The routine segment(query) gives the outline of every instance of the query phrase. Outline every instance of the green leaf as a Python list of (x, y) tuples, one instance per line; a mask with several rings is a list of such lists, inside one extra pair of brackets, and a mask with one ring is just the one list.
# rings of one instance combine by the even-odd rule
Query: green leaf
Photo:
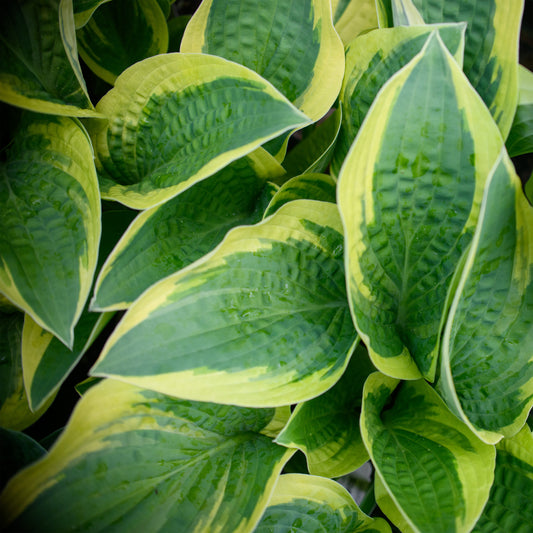
[[(495, 452), (494, 447), (481, 442), (469, 429), (450, 412), (434, 390), (423, 380), (400, 382), (377, 372), (369, 377), (364, 387), (361, 420), (361, 432), (381, 486), (376, 486), (377, 501), (384, 513), (404, 531), (433, 532), (469, 532), (481, 513), (489, 495), (493, 479)], [(382, 498), (382, 489), (386, 490), (387, 498)], [(404, 521), (408, 527), (402, 527)]]
[(502, 440), (497, 446), (495, 477), (489, 498), (482, 514), (473, 531), (477, 533), (490, 533), (527, 532), (533, 523), (533, 435), (526, 424), (519, 433), (514, 437)]
[(10, 478), (24, 467), (42, 457), (47, 452), (44, 448), (31, 438), (23, 433), (7, 429), (0, 427), (0, 457), (2, 457), (0, 464), (0, 493)]
[(424, 25), (425, 23), (423, 19), (414, 4), (412, 0), (391, 0), (392, 13), (394, 26), (405, 26)]
[(390, 533), (390, 526), (381, 518), (372, 519), (361, 511), (347, 491), (337, 482), (319, 477), (299, 474), (288, 474), (280, 476), (268, 506), (254, 533), (318, 533), (328, 532), (343, 533)]
[(440, 389), (449, 406), (483, 441), (496, 444), (503, 436), (512, 436), (523, 426), (533, 403), (533, 290), (533, 209), (523, 195), (521, 183), (507, 154), (502, 150), (502, 156), (495, 165), (487, 184), (477, 228), (462, 271), (448, 317), (443, 339)]
[(404, 379), (423, 377), (433, 381), (436, 370), (439, 336), (454, 270), (473, 236), (486, 179), (502, 148), (502, 138), (483, 102), (469, 84), (437, 33), (433, 33), (420, 53), (385, 85), (374, 102), (344, 164), (338, 186), (338, 201), (345, 228), (349, 294), (354, 320), (376, 367), (385, 374)]
[(464, 67), (464, 71), (469, 80), (488, 106), (505, 139), (509, 133), (517, 105), (518, 91), (518, 47), (520, 28), (524, 4), (524, 0), (471, 0), (467, 2), (463, 0), (412, 0), (426, 23), (453, 22), (467, 21)]
[(74, 17), (75, 23), (75, 28), (78, 29), (82, 27), (89, 21), (93, 14), (96, 9), (101, 5), (112, 0), (72, 0), (73, 4)]
[(114, 84), (117, 76), (134, 63), (151, 56), (166, 53), (168, 48), (168, 31), (166, 19), (157, 0), (114, 0), (103, 5), (95, 12), (90, 20), (77, 33), (77, 39), (80, 55), (89, 68), (101, 78), (110, 84)]
[(333, 387), (323, 394), (311, 400), (299, 404), (293, 412), (287, 425), (275, 441), (285, 446), (297, 448), (305, 453), (309, 472), (315, 475), (329, 477), (340, 477), (355, 470), (368, 460), (368, 455), (361, 438), (359, 423), (363, 386), (367, 377), (374, 369), (363, 346), (358, 345), (343, 376)]
[(174, 53), (152, 57), (135, 64), (118, 77), (114, 88), (97, 104), (97, 109), (109, 118), (109, 122), (92, 121), (90, 131), (94, 143), (103, 198), (116, 200), (131, 207), (144, 209), (162, 203), (255, 149), (268, 140), (287, 130), (307, 124), (310, 121), (265, 80), (249, 69), (221, 58), (207, 55)]
[(356, 36), (365, 31), (376, 28), (378, 25), (377, 13), (375, 0), (332, 0), (332, 9), (334, 25), (337, 32), (345, 45), (352, 41)]
[[(204, 0), (186, 28), (180, 51), (215, 54), (248, 67), (267, 79), (301, 111), (314, 122), (327, 113), (337, 98), (342, 81), (344, 66), (344, 55), (343, 44), (335, 30), (331, 17), (330, 0), (274, 0), (259, 3), (255, 0)], [(285, 152), (288, 137), (284, 136), (266, 146), (267, 150), (281, 159)]]
[(233, 229), (212, 253), (178, 273), (168, 277), (146, 291), (131, 307), (108, 341), (91, 374), (99, 376), (109, 376), (164, 393), (190, 399), (259, 407), (290, 404), (311, 398), (330, 388), (342, 375), (356, 338), (346, 299), (343, 263), (343, 242), (338, 212), (335, 204), (299, 199), (282, 207), (276, 214), (257, 225)]
[(323, 120), (304, 128), (301, 133), (304, 138), (291, 150), (290, 150), (283, 161), (283, 165), (286, 170), (288, 175), (293, 176), (309, 173), (318, 173), (326, 171), (332, 157), (341, 124), (342, 110), (338, 107), (330, 116)]
[(260, 149), (228, 166), (163, 204), (142, 212), (130, 226), (103, 266), (96, 284), (95, 294), (90, 308), (97, 310), (125, 309), (152, 284), (178, 271), (201, 257), (218, 245), (229, 230), (237, 225), (257, 223), (261, 218), (263, 211), (256, 212), (266, 178), (281, 174), (283, 170), (271, 155)]
[(22, 359), (24, 371), (24, 381), (30, 407), (33, 411), (37, 410), (56, 394), (59, 388), (113, 315), (113, 313), (102, 314), (89, 312), (84, 310), (74, 331), (74, 342), (72, 350), (68, 348), (52, 335), (37, 325), (29, 315), (25, 316), (24, 326), (22, 336)]
[(0, 100), (16, 106), (38, 112), (72, 116), (98, 116), (89, 99), (77, 57), (72, 0), (35, 0), (30, 2), (4, 2), (0, 24)]
[(506, 141), (506, 147), (510, 157), (514, 157), (520, 155), (533, 152), (533, 73), (519, 64), (519, 97), (517, 109), (509, 135)]
[(51, 402), (51, 398), (39, 411), (34, 412), (30, 409), (24, 387), (22, 366), (21, 347), (22, 332), (24, 317), (23, 313), (16, 313), (6, 314), (0, 313), (0, 426), (17, 431), (22, 430), (34, 423), (44, 412)]
[(203, 532), (218, 529), (224, 531), (252, 531), (267, 504), (281, 469), (293, 452), (274, 444), (267, 435), (273, 422), (279, 423), (275, 409), (256, 410), (179, 400), (110, 380), (106, 380), (88, 390), (76, 407), (67, 427), (47, 456), (13, 478), (0, 497), (3, 526), (9, 524), (10, 530), (37, 531), (46, 523), (46, 528), (55, 532), (72, 531), (168, 531)]
[(411, 61), (421, 50), (431, 32), (437, 30), (446, 45), (458, 63), (462, 64), (465, 24), (449, 24), (444, 25), (402, 27), (381, 29), (362, 35), (349, 44), (346, 51), (346, 71), (339, 98), (342, 112), (342, 123), (334, 150), (331, 167), (333, 174), (338, 175), (343, 162), (373, 102), (383, 85), (397, 72)]
[(270, 216), (283, 205), (291, 201), (299, 199), (310, 199), (335, 203), (336, 199), (336, 182), (332, 177), (326, 174), (312, 173), (307, 173), (295, 177), (284, 183), (274, 195), (265, 212), (264, 217)]
[(78, 121), (65, 117), (53, 117), (27, 113), (26, 118), (8, 151), (7, 160), (0, 167), (0, 290), (15, 304), (29, 314), (42, 327), (50, 331), (68, 346), (72, 346), (74, 326), (80, 316), (90, 289), (96, 265), (100, 232), (100, 200), (91, 144), (85, 131)]

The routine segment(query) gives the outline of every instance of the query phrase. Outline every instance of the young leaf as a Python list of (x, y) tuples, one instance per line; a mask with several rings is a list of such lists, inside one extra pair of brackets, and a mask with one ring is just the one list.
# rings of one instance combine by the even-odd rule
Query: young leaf
[(483, 441), (496, 443), (504, 436), (512, 436), (523, 426), (533, 403), (533, 303), (533, 209), (524, 196), (521, 184), (507, 155), (503, 152), (493, 170), (487, 184), (477, 228), (462, 271), (448, 317), (442, 344), (442, 365), (439, 386), (450, 408), (471, 427)]
[(284, 206), (270, 218), (255, 226), (234, 228), (211, 254), (148, 289), (131, 307), (110, 338), (91, 373), (98, 376), (110, 376), (164, 393), (190, 399), (259, 407), (290, 404), (311, 398), (330, 388), (343, 373), (356, 338), (346, 299), (341, 225), (335, 204), (299, 199)]
[(111, 380), (106, 380), (87, 391), (76, 407), (67, 427), (47, 456), (14, 477), (0, 496), (1, 526), (9, 524), (10, 530), (37, 531), (45, 524), (49, 531), (150, 531), (174, 531), (201, 532), (215, 530), (251, 532), (267, 504), (280, 471), (293, 452), (276, 445), (265, 434), (278, 415), (274, 409), (256, 410), (178, 400)]
[(345, 45), (352, 41), (356, 36), (365, 31), (378, 27), (377, 13), (375, 0), (332, 0), (332, 9), (334, 25), (337, 32)]
[(25, 316), (22, 338), (22, 359), (24, 371), (24, 382), (30, 408), (35, 411), (41, 408), (49, 399), (55, 395), (61, 385), (101, 331), (113, 315), (113, 313), (102, 314), (89, 312), (84, 310), (74, 331), (74, 342), (72, 350), (68, 348), (52, 335), (37, 325), (29, 315)]
[(19, 307), (29, 314), (39, 325), (48, 330), (70, 347), (73, 342), (73, 329), (82, 311), (91, 286), (96, 265), (100, 232), (100, 200), (91, 144), (85, 131), (78, 121), (68, 118), (28, 114), (8, 151), (7, 162), (0, 165), (0, 290)]
[(533, 523), (533, 436), (530, 429), (526, 424), (518, 434), (511, 438), (503, 439), (497, 446), (495, 477), (489, 498), (482, 514), (473, 531), (477, 533), (488, 533), (527, 532)]
[(134, 63), (151, 56), (168, 52), (168, 29), (165, 17), (157, 0), (114, 0), (98, 8), (86, 25), (77, 32), (77, 39), (80, 55), (89, 68), (97, 75), (107, 82), (112, 85), (120, 73)]
[(520, 155), (533, 152), (533, 73), (519, 64), (519, 97), (517, 109), (509, 135), (506, 141), (506, 147), (510, 157), (514, 157)]
[(176, 272), (203, 256), (219, 244), (227, 232), (236, 225), (252, 224), (261, 220), (263, 210), (255, 211), (266, 183), (265, 179), (281, 174), (283, 170), (271, 155), (261, 148), (248, 156), (238, 160), (161, 205), (145, 211), (136, 218), (106, 261), (96, 283), (95, 295), (90, 307), (95, 310), (125, 309), (151, 285), (167, 276)]
[(330, 0), (274, 0), (259, 3), (255, 0), (205, 0), (195, 13), (186, 29), (182, 42), (181, 51), (215, 54), (244, 65), (258, 73), (270, 82), (307, 116), (314, 121), (325, 115), (336, 99), (342, 82), (344, 59), (343, 45), (332, 24)]
[(34, 423), (43, 413), (52, 401), (52, 398), (39, 411), (33, 412), (30, 408), (24, 387), (21, 352), (21, 340), (24, 317), (22, 313), (14, 313), (8, 314), (0, 313), (0, 426), (9, 429), (20, 431)]
[(381, 518), (370, 518), (360, 510), (348, 492), (337, 482), (316, 476), (296, 474), (288, 474), (280, 476), (268, 506), (254, 533), (269, 533), (273, 531), (297, 533), (321, 533), (325, 532), (346, 533), (390, 533), (391, 529), (387, 522)]
[(376, 367), (386, 374), (406, 380), (422, 375), (432, 381), (436, 371), (439, 335), (449, 287), (458, 262), (472, 237), (479, 211), (485, 181), (502, 148), (502, 138), (483, 102), (471, 87), (437, 33), (433, 33), (420, 53), (385, 85), (372, 106), (342, 169), (338, 187), (338, 201), (345, 228), (349, 296), (354, 320)]
[(471, 0), (467, 2), (463, 0), (411, 0), (418, 10), (426, 23), (455, 22), (467, 21), (464, 67), (464, 71), (470, 81), (485, 102), (499, 127), (504, 139), (508, 136), (516, 109), (518, 93), (517, 82), (518, 70), (518, 46), (520, 27), (524, 4), (524, 0)]
[(162, 203), (255, 149), (268, 140), (289, 129), (306, 125), (310, 121), (265, 80), (249, 69), (221, 58), (207, 55), (174, 53), (152, 57), (135, 64), (118, 77), (114, 88), (97, 104), (97, 109), (109, 118), (109, 122), (92, 121), (90, 130), (96, 150), (97, 163), (103, 198), (116, 200), (131, 207), (144, 209)]
[(284, 183), (274, 195), (265, 212), (264, 217), (265, 218), (271, 215), (283, 205), (291, 201), (299, 199), (310, 199), (335, 203), (336, 199), (336, 182), (332, 177), (326, 174), (312, 173), (307, 173), (293, 178)]
[(444, 42), (458, 63), (462, 64), (464, 45), (465, 24), (449, 24), (443, 25), (388, 28), (377, 30), (360, 36), (348, 45), (346, 52), (346, 72), (339, 97), (342, 114), (342, 123), (334, 150), (331, 167), (333, 174), (337, 175), (369, 109), (380, 89), (393, 75), (413, 59), (421, 50), (431, 32), (437, 29)]
[[(469, 532), (481, 513), (489, 495), (493, 477), (495, 458), (495, 447), (483, 443), (460, 421), (448, 409), (433, 389), (423, 380), (400, 382), (377, 372), (369, 376), (364, 388), (361, 421), (361, 433), (375, 468), (377, 480), (383, 485), (376, 490), (377, 502), (388, 517), (399, 526), (404, 523), (409, 527), (401, 530), (427, 533), (438, 532)], [(386, 491), (387, 497), (382, 499), (382, 488)]]
[(36, 0), (29, 2), (4, 2), (2, 6), (2, 16), (0, 20), (0, 100), (10, 104), (42, 113), (73, 116), (97, 116), (89, 99), (77, 57), (72, 0)]
[(331, 477), (340, 477), (355, 470), (368, 460), (368, 455), (361, 438), (359, 422), (363, 386), (367, 377), (374, 369), (363, 346), (358, 345), (343, 376), (333, 387), (323, 394), (311, 400), (299, 404), (293, 412), (287, 425), (276, 439), (279, 444), (299, 449), (305, 453), (309, 473), (320, 476)]

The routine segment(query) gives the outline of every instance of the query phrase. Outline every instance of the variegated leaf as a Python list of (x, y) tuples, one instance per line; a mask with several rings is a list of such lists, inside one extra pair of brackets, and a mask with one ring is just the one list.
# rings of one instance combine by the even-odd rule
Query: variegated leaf
[(533, 152), (533, 72), (520, 65), (519, 68), (519, 97), (517, 109), (509, 135), (506, 141), (506, 147), (510, 157), (513, 157)]
[(146, 532), (173, 531), (192, 533), (214, 530), (251, 532), (262, 514), (282, 468), (293, 452), (273, 443), (269, 435), (286, 419), (287, 413), (272, 409), (257, 410), (178, 400), (111, 380), (106, 380), (88, 390), (79, 402), (64, 432), (45, 457), (14, 477), (0, 496), (0, 525), (15, 531), (33, 531), (45, 529), (56, 532), (77, 531), (102, 532), (112, 530), (121, 532), (142, 531)]
[(375, 0), (332, 0), (332, 11), (335, 28), (345, 45), (352, 41), (356, 36), (365, 31), (378, 27), (376, 4)]
[(211, 254), (151, 287), (133, 304), (110, 338), (91, 373), (98, 376), (109, 376), (168, 394), (191, 399), (260, 407), (290, 404), (311, 398), (330, 388), (342, 375), (356, 338), (347, 305), (344, 279), (342, 235), (337, 208), (333, 203), (299, 200), (285, 205), (271, 217), (256, 226), (234, 228)]
[(405, 379), (423, 376), (432, 381), (436, 371), (439, 339), (448, 291), (457, 265), (473, 236), (486, 179), (502, 148), (503, 140), (487, 109), (435, 31), (418, 55), (386, 83), (373, 104), (344, 164), (338, 186), (338, 201), (345, 228), (349, 296), (355, 322), (376, 367), (386, 374)]
[(504, 436), (512, 436), (523, 426), (533, 403), (533, 355), (531, 351), (533, 344), (533, 209), (524, 196), (521, 184), (507, 155), (503, 150), (502, 155), (495, 165), (486, 187), (480, 216), (472, 244), (466, 258), (447, 320), (442, 347), (442, 365), (439, 385), (445, 399), (452, 410), (467, 423), (480, 438), (490, 443), (498, 442)]
[(494, 446), (483, 443), (460, 421), (450, 412), (434, 390), (423, 380), (401, 382), (375, 372), (368, 379), (364, 388), (361, 421), (361, 433), (376, 471), (376, 498), (381, 510), (404, 532), (434, 533), (467, 532), (471, 530), (481, 513), (488, 498), (494, 475), (495, 455)]
[(93, 121), (90, 130), (95, 147), (99, 175), (103, 198), (116, 200), (131, 207), (144, 209), (160, 204), (250, 152), (268, 140), (292, 128), (306, 125), (310, 121), (269, 83), (251, 70), (221, 58), (209, 55), (172, 53), (151, 57), (133, 65), (118, 77), (114, 87), (97, 105), (98, 110), (109, 118), (109, 122)]

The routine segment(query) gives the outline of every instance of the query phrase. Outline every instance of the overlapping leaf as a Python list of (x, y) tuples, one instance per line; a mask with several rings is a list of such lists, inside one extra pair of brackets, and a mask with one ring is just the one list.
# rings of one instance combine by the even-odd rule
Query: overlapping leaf
[(255, 531), (257, 533), (268, 533), (273, 531), (297, 533), (321, 533), (325, 531), (339, 533), (390, 533), (390, 526), (381, 518), (370, 518), (360, 510), (348, 492), (338, 483), (321, 477), (295, 474), (287, 474), (280, 477), (268, 506)]
[(73, 341), (73, 329), (81, 313), (90, 289), (96, 264), (100, 234), (100, 200), (91, 144), (83, 127), (74, 119), (33, 114), (28, 114), (8, 151), (7, 161), (0, 166), (0, 290), (19, 307), (32, 316), (37, 323), (71, 346)]
[(347, 304), (344, 279), (342, 234), (337, 208), (333, 203), (299, 200), (285, 205), (275, 215), (255, 226), (234, 228), (213, 252), (198, 262), (151, 287), (131, 307), (111, 337), (92, 371), (93, 375), (110, 376), (165, 393), (191, 399), (252, 406), (284, 405), (312, 398), (330, 388), (341, 377), (356, 338)]
[(495, 443), (504, 436), (512, 436), (523, 426), (533, 403), (533, 300), (533, 209), (524, 196), (521, 184), (507, 155), (503, 152), (488, 182), (476, 232), (463, 269), (448, 317), (442, 347), (442, 366), (440, 387), (448, 404), (484, 441)]
[(483, 443), (460, 421), (450, 412), (434, 390), (423, 380), (401, 382), (375, 372), (368, 379), (365, 385), (361, 418), (361, 432), (376, 471), (376, 497), (381, 509), (402, 531), (430, 533), (435, 532), (468, 532), (474, 526), (488, 498), (494, 475), (495, 447)]
[(464, 67), (464, 71), (489, 108), (505, 139), (508, 135), (516, 109), (518, 93), (517, 83), (518, 55), (518, 43), (524, 0), (471, 0), (467, 2), (460, 0), (408, 0), (414, 4), (426, 23), (454, 22), (467, 21)]
[(339, 98), (342, 112), (342, 124), (335, 147), (331, 166), (333, 174), (337, 175), (348, 152), (370, 107), (379, 91), (392, 75), (402, 68), (420, 52), (430, 33), (438, 29), (440, 36), (458, 63), (462, 65), (464, 46), (465, 24), (440, 25), (388, 28), (378, 30), (362, 35), (349, 44), (346, 50), (346, 70)]
[(151, 56), (168, 52), (168, 31), (166, 19), (157, 0), (114, 0), (98, 8), (87, 23), (76, 33), (80, 56), (93, 72), (107, 82), (113, 84), (120, 73), (134, 63)]
[(375, 365), (386, 374), (407, 379), (422, 375), (432, 381), (436, 370), (439, 335), (448, 292), (455, 269), (473, 235), (486, 179), (502, 148), (502, 138), (487, 109), (443, 44), (438, 34), (433, 33), (419, 54), (384, 86), (375, 101), (344, 164), (338, 187), (338, 200), (345, 228), (347, 273), (351, 306), (355, 322)]
[(0, 497), (1, 526), (8, 524), (11, 530), (40, 530), (43, 526), (56, 532), (77, 530), (106, 531), (173, 531), (202, 532), (217, 529), (225, 531), (252, 531), (266, 505), (280, 471), (293, 452), (274, 444), (268, 435), (286, 419), (284, 414), (272, 409), (256, 410), (170, 399), (162, 395), (106, 379), (90, 389), (79, 402), (66, 429), (47, 456), (12, 479)]
[(368, 454), (362, 442), (359, 424), (363, 385), (367, 377), (374, 369), (363, 346), (358, 345), (342, 378), (329, 390), (316, 398), (300, 404), (295, 408), (287, 425), (276, 439), (279, 444), (300, 449), (306, 454), (308, 470), (311, 474), (333, 478), (346, 475), (355, 470), (368, 460)]
[(506, 141), (507, 151), (511, 157), (533, 152), (533, 73), (521, 65), (519, 67), (519, 97), (517, 109), (509, 135)]
[(72, 0), (37, 0), (29, 2), (5, 2), (2, 8), (2, 16), (0, 20), (0, 100), (10, 104), (43, 113), (73, 116), (95, 116), (96, 114), (88, 96), (77, 55)]
[(112, 1), (110, 0), (72, 0), (73, 6), (75, 25), (76, 29), (83, 27), (90, 19), (94, 12), (99, 6), (103, 4)]
[(173, 53), (152, 57), (135, 64), (118, 77), (114, 88), (97, 104), (97, 109), (109, 118), (109, 122), (93, 121), (90, 133), (94, 142), (103, 197), (116, 200), (131, 207), (144, 209), (162, 203), (253, 150), (266, 141), (289, 129), (307, 124), (309, 120), (269, 83), (251, 70), (218, 57), (206, 55)]
[(358, 35), (364, 31), (376, 28), (378, 25), (377, 13), (375, 0), (332, 0), (332, 11), (335, 28), (345, 45), (352, 41)]
[(262, 149), (258, 149), (248, 156), (241, 159), (161, 205), (145, 211), (137, 217), (107, 260), (98, 279), (92, 304), (93, 309), (125, 309), (148, 287), (167, 276), (176, 272), (204, 255), (218, 245), (228, 231), (236, 225), (257, 223), (262, 218), (263, 210), (260, 202), (266, 179), (281, 174), (283, 170), (271, 155)]
[[(268, 80), (299, 109), (314, 121), (324, 116), (336, 100), (342, 81), (344, 62), (343, 45), (332, 24), (330, 0), (275, 0), (259, 3), (254, 0), (206, 0), (201, 4), (188, 25), (182, 41), (181, 51), (216, 54), (251, 68)], [(272, 153), (278, 154), (282, 144), (268, 147)]]
[(527, 532), (533, 522), (533, 436), (529, 428), (526, 424), (519, 433), (512, 438), (502, 440), (497, 446), (495, 477), (489, 498), (482, 514), (473, 531), (477, 533), (490, 533)]

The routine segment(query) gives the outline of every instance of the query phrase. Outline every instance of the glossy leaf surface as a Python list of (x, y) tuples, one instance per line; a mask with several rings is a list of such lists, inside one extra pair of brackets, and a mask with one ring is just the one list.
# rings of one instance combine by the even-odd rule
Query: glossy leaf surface
[(143, 209), (160, 204), (250, 152), (266, 141), (289, 129), (307, 124), (310, 121), (265, 80), (251, 70), (221, 58), (207, 55), (174, 53), (151, 57), (133, 65), (118, 77), (114, 88), (97, 104), (97, 109), (109, 118), (109, 122), (93, 121), (90, 129), (95, 148), (103, 198), (116, 200), (131, 207)]
[(408, 380), (422, 375), (432, 381), (436, 370), (439, 335), (449, 287), (456, 267), (474, 232), (485, 181), (502, 148), (501, 136), (483, 102), (473, 90), (439, 37), (434, 32), (419, 55), (387, 82), (375, 101), (344, 164), (339, 181), (337, 196), (345, 228), (347, 270), (351, 307), (355, 322), (376, 367), (386, 374)]
[(274, 444), (267, 435), (272, 427), (282, 423), (274, 409), (256, 410), (175, 400), (162, 395), (106, 379), (90, 389), (79, 402), (65, 431), (45, 458), (14, 478), (0, 497), (3, 521), (16, 530), (33, 530), (43, 523), (56, 532), (76, 530), (107, 531), (112, 528), (116, 531), (140, 530), (154, 532), (171, 529), (175, 531), (202, 532), (216, 527), (228, 531), (251, 531), (262, 513), (281, 469), (293, 452)]
[[(386, 497), (381, 497), (381, 490), (376, 490), (377, 502), (388, 517), (405, 531), (416, 531), (426, 533), (437, 532), (470, 531), (481, 513), (487, 500), (492, 483), (495, 460), (495, 447), (483, 443), (460, 421), (449, 410), (432, 388), (423, 380), (400, 382), (379, 373), (373, 373), (365, 383), (361, 421), (361, 432)], [(402, 527), (403, 522), (407, 524), (407, 528)]]
[(451, 409), (475, 430), (480, 438), (491, 443), (498, 442), (504, 436), (512, 436), (523, 426), (533, 403), (533, 355), (530, 350), (533, 343), (533, 209), (524, 196), (521, 184), (507, 155), (503, 152), (488, 181), (478, 224), (448, 317), (442, 348), (442, 374), (440, 388)]
[(255, 531), (257, 533), (268, 533), (274, 531), (278, 533), (322, 533), (326, 531), (338, 533), (390, 533), (390, 526), (381, 518), (373, 519), (364, 514), (358, 507), (348, 492), (338, 483), (321, 477), (295, 474), (287, 474), (280, 477), (268, 506), (262, 518)]
[(100, 235), (100, 200), (91, 144), (84, 128), (75, 119), (28, 114), (7, 153), (7, 161), (0, 166), (0, 290), (18, 306), (32, 316), (37, 323), (57, 336), (67, 345), (71, 346), (73, 341), (73, 329), (82, 311), (91, 286), (96, 265)]
[(114, 377), (168, 394), (200, 400), (251, 406), (285, 405), (314, 397), (332, 386), (341, 377), (356, 338), (347, 305), (344, 280), (342, 235), (337, 208), (331, 203), (300, 200), (285, 205), (276, 214), (255, 226), (234, 228), (212, 253), (193, 265), (153, 286), (134, 303), (111, 337), (92, 371), (93, 375)]

